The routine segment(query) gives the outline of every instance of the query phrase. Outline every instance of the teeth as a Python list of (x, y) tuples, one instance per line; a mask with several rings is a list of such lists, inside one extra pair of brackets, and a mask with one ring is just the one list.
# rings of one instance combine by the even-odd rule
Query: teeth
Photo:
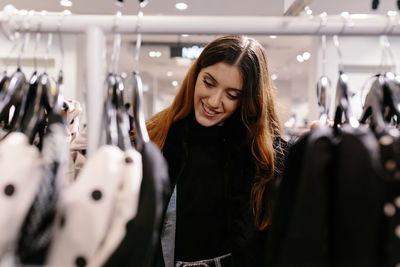
[(214, 115), (217, 113), (215, 112), (214, 112), (209, 109), (204, 105), (203, 106), (207, 113)]

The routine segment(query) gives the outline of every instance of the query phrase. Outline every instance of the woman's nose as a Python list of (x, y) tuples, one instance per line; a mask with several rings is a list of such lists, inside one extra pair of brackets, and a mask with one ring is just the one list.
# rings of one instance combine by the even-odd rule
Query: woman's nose
[(216, 108), (218, 108), (222, 100), (222, 91), (218, 90), (219, 91), (215, 91), (212, 95), (210, 95), (208, 103), (211, 107)]

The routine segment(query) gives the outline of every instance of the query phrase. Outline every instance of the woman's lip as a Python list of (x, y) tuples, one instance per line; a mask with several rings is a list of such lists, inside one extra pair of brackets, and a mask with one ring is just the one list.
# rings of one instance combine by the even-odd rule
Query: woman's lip
[(218, 113), (212, 114), (208, 113), (205, 108), (205, 106), (203, 102), (201, 102), (202, 109), (204, 114), (206, 115), (204, 116), (210, 117), (214, 117), (218, 115)]

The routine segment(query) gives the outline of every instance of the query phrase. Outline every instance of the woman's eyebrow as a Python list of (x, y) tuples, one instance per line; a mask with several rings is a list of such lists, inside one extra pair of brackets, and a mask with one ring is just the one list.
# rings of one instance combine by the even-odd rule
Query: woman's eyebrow
[(232, 88), (228, 88), (229, 90), (238, 91), (236, 92), (242, 93), (242, 90), (240, 89)]
[[(214, 82), (218, 84), (218, 82), (210, 73), (206, 72), (205, 73), (208, 77), (209, 78), (213, 80)], [(231, 88), (227, 88), (231, 90), (240, 91), (241, 93), (242, 89), (232, 88)]]
[(205, 73), (208, 77), (209, 75), (210, 80), (211, 78), (215, 83), (219, 83), (217, 81), (210, 73), (206, 72)]

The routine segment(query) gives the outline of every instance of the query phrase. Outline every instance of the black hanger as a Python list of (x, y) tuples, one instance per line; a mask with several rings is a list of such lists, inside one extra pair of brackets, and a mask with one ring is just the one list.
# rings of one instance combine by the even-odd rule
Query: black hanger
[[(135, 139), (135, 146), (138, 151), (142, 153), (144, 145), (150, 141), (150, 139), (147, 131), (145, 119), (142, 106), (143, 92), (143, 87), (142, 80), (139, 73), (139, 60), (141, 45), (141, 34), (142, 33), (138, 32), (136, 38), (136, 50), (134, 62), (134, 69), (132, 78), (133, 96), (133, 103), (132, 103), (134, 119), (134, 125)], [(138, 14), (137, 27), (140, 25), (143, 14), (141, 9)]]
[(390, 122), (394, 115), (395, 116), (400, 119), (400, 83), (396, 78), (394, 74), (390, 72), (388, 72), (384, 74), (384, 84), (383, 88), (384, 92), (384, 103), (386, 108), (384, 112), (384, 117), (385, 121)]
[(386, 128), (386, 124), (383, 117), (384, 101), (384, 92), (383, 88), (385, 83), (384, 75), (377, 75), (377, 76), (373, 83), (369, 92), (366, 97), (360, 121), (362, 123), (368, 123), (372, 129), (379, 133)]
[[(334, 128), (337, 129), (339, 125), (349, 120), (350, 107), (349, 104), (348, 90), (347, 79), (348, 81), (347, 75), (342, 72), (344, 71), (339, 71), (339, 76), (336, 89), (335, 104)], [(344, 121), (343, 119), (344, 116)]]
[(105, 101), (105, 115), (107, 120), (106, 131), (106, 143), (109, 145), (117, 146), (118, 144), (118, 133), (116, 115), (116, 110), (115, 99), (114, 94), (115, 88), (117, 85), (116, 77), (113, 73), (109, 73), (107, 77), (107, 85)]
[(2, 93), (7, 86), (8, 88), (9, 80), (10, 80), (7, 74), (7, 72), (5, 69), (4, 71), (0, 73), (0, 102), (3, 97), (2, 98), (1, 91)]
[[(120, 34), (115, 31), (113, 48), (110, 65), (109, 73), (107, 79), (107, 88), (105, 110), (107, 119), (106, 136), (107, 144), (114, 145), (125, 151), (131, 147), (129, 135), (129, 117), (125, 108), (123, 98), (124, 84), (122, 79), (118, 72), (118, 66), (119, 62), (121, 38)], [(121, 12), (117, 12), (115, 16), (114, 30), (116, 30), (121, 14)]]
[(329, 79), (328, 77), (323, 75), (324, 76), (321, 76), (317, 84), (317, 96), (319, 111), (319, 118), (321, 125), (326, 125), (326, 122), (328, 118), (330, 101), (330, 97), (329, 93), (331, 84)]
[(142, 81), (139, 73), (135, 71), (133, 74), (133, 91), (134, 95), (133, 104), (134, 122), (135, 134), (135, 146), (138, 151), (142, 151), (144, 144), (149, 142), (149, 136), (147, 131), (145, 119), (144, 114), (142, 109), (143, 89)]
[(26, 109), (27, 111), (28, 99), (32, 99), (32, 94), (35, 94), (39, 83), (39, 76), (37, 71), (35, 70), (28, 82), (28, 84), (26, 87), (26, 91), (24, 91), (21, 100), (19, 107), (16, 108), (13, 118), (10, 124), (10, 130), (15, 131), (20, 128), (23, 118), (25, 115)]
[[(14, 126), (20, 115), (24, 113), (26, 93), (28, 92), (29, 86), (26, 80), (25, 74), (21, 71), (22, 61), (22, 57), (26, 46), (28, 45), (30, 33), (25, 31), (24, 38), (25, 39), (21, 39), (21, 43), (20, 50), (18, 58), (18, 65), (17, 69), (10, 78), (9, 82), (7, 87), (3, 88), (0, 94), (0, 121), (3, 121), (5, 124), (4, 128), (11, 130)], [(12, 106), (14, 106), (14, 113), (10, 124), (10, 111)], [(11, 51), (15, 49), (18, 43), (15, 43)], [(8, 66), (8, 58), (7, 60), (6, 66)], [(35, 66), (36, 69), (36, 63)]]
[(123, 81), (120, 75), (109, 73), (107, 80), (107, 92), (106, 96), (105, 109), (107, 121), (106, 134), (106, 140), (107, 144), (117, 146), (125, 151), (131, 147), (130, 143), (129, 132), (130, 128), (129, 123), (129, 117), (126, 108), (124, 104), (123, 95), (124, 86)]
[(62, 93), (61, 89), (63, 82), (63, 71), (62, 68), (59, 72), (56, 84), (55, 94), (53, 98), (54, 100), (53, 104), (53, 108), (51, 110), (52, 113), (58, 115), (62, 116), (61, 115), (62, 108), (64, 104), (63, 91)]
[[(10, 86), (10, 81), (11, 77), (7, 75), (7, 71), (9, 64), (10, 57), (13, 52), (18, 46), (19, 45), (21, 45), (21, 50), (23, 50), (24, 42), (22, 38), (21, 39), (21, 43), (17, 42), (19, 38), (16, 38), (16, 40), (14, 44), (10, 50), (6, 59), (6, 65), (4, 70), (0, 75), (0, 101), (2, 102), (6, 97), (10, 97), (7, 95), (7, 91)], [(18, 66), (17, 71), (21, 69), (21, 61), (19, 58), (18, 62)], [(19, 57), (21, 57), (22, 53), (20, 50), (20, 54)]]
[(30, 143), (32, 144), (34, 140), (37, 133), (39, 133), (39, 137), (43, 137), (44, 132), (39, 132), (39, 130), (43, 130), (43, 122), (44, 124), (46, 119), (45, 115), (45, 111), (48, 101), (46, 91), (51, 89), (50, 78), (46, 72), (45, 72), (40, 75), (38, 79), (38, 83), (36, 87), (32, 87), (28, 94), (26, 102), (26, 109), (24, 115), (20, 124), (17, 130), (25, 133), (29, 138)]
[(129, 116), (126, 108), (124, 104), (124, 100), (123, 96), (124, 86), (123, 81), (120, 75), (116, 75), (116, 84), (114, 94), (115, 98), (116, 112), (117, 125), (118, 135), (118, 146), (124, 151), (132, 147), (131, 146), (129, 132), (130, 128), (129, 121)]
[(26, 78), (20, 67), (15, 71), (10, 78), (8, 85), (5, 89), (0, 96), (1, 100), (0, 103), (0, 121), (4, 121), (7, 129), (9, 122), (9, 113), (11, 106), (19, 107), (23, 96), (26, 91)]

